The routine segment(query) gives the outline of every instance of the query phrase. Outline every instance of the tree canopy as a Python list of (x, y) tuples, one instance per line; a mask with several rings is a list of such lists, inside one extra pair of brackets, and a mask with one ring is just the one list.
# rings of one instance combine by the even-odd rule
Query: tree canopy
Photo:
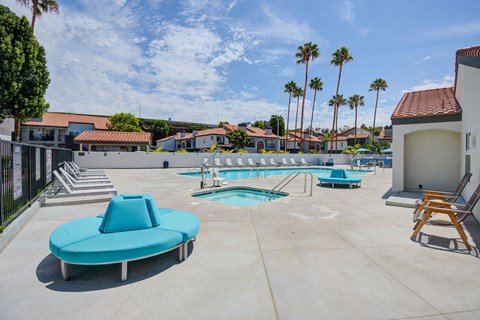
[(37, 41), (26, 17), (19, 17), (4, 6), (0, 4), (0, 119), (0, 123), (7, 117), (15, 118), (16, 122), (15, 129), (17, 139), (19, 137), (20, 123), (30, 118), (37, 118), (42, 116), (45, 111), (49, 108), (49, 104), (45, 100), (44, 96), (50, 82), (44, 48)]
[(167, 121), (165, 120), (154, 120), (152, 128), (152, 133), (154, 141), (167, 137), (169, 132), (169, 126)]
[(257, 120), (252, 124), (251, 125), (252, 127), (261, 128), (259, 129), (264, 129), (268, 126), (268, 122), (263, 120)]
[(134, 115), (130, 113), (117, 113), (109, 117), (109, 122), (107, 125), (108, 130), (112, 131), (133, 132), (142, 132), (140, 125), (139, 119)]
[(236, 150), (243, 149), (248, 143), (248, 136), (246, 132), (244, 130), (240, 129), (236, 129), (232, 131), (227, 131), (226, 136), (235, 149)]
[(285, 133), (285, 124), (284, 119), (282, 116), (273, 114), (268, 122), (269, 124), (272, 128), (272, 132), (275, 134), (277, 134), (277, 124), (279, 131), (278, 129), (279, 136), (283, 136)]

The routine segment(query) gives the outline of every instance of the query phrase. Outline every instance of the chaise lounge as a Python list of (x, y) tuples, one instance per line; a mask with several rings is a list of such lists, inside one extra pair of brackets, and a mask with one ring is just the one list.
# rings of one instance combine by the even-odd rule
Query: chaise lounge
[(200, 222), (196, 216), (190, 213), (168, 208), (157, 208), (151, 195), (120, 195), (112, 198), (105, 213), (96, 217), (89, 217), (80, 219), (64, 224), (53, 231), (50, 237), (50, 249), (53, 255), (60, 259), (62, 276), (64, 280), (68, 280), (67, 264), (94, 265), (122, 263), (121, 281), (127, 281), (127, 266), (128, 262), (153, 256), (179, 248), (179, 261), (186, 260), (188, 256), (188, 243), (194, 240), (199, 230)]
[(331, 173), (329, 177), (318, 177), (320, 184), (324, 183), (328, 183), (332, 185), (332, 189), (336, 184), (348, 184), (351, 189), (353, 184), (354, 185), (361, 186), (362, 179), (358, 177), (355, 177), (348, 175), (347, 170), (343, 169), (332, 169)]

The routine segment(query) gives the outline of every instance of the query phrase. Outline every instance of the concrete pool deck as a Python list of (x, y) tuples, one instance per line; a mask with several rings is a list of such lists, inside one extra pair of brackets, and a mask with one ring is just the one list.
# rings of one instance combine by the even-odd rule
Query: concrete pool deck
[[(391, 183), (391, 169), (363, 176), (362, 187), (358, 189), (319, 187), (315, 179), (312, 198), (302, 193), (304, 182), (299, 178), (284, 189), (290, 196), (253, 207), (234, 208), (191, 197), (191, 193), (199, 191), (200, 179), (179, 175), (180, 169), (149, 169), (119, 170), (106, 170), (119, 193), (151, 193), (159, 206), (177, 208), (195, 213), (201, 220), (201, 229), (188, 260), (178, 263), (175, 252), (129, 263), (129, 280), (124, 283), (120, 282), (120, 265), (94, 266), (69, 266), (70, 281), (62, 281), (59, 261), (49, 253), (48, 236), (59, 225), (77, 218), (96, 215), (104, 211), (108, 203), (101, 203), (41, 208), (12, 241), (0, 254), (0, 318), (5, 319), (421, 319), (426, 320), (449, 319), (480, 319), (480, 280), (476, 274), (480, 268), (478, 248), (480, 241), (480, 226), (473, 216), (463, 222), (473, 250), (468, 252), (453, 227), (425, 226), (419, 237), (420, 243), (409, 239), (412, 232), (412, 209), (384, 205)], [(227, 186), (250, 186), (270, 189), (283, 179), (279, 175), (267, 179), (230, 181)]]

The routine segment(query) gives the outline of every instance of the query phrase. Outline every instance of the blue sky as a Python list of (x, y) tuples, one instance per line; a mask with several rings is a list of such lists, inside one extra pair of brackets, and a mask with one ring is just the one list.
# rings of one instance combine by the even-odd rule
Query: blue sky
[[(391, 1), (386, 0), (298, 1), (211, 0), (83, 1), (60, 1), (60, 15), (44, 15), (36, 22), (35, 33), (46, 51), (52, 81), (47, 93), (51, 111), (59, 111), (109, 115), (119, 112), (131, 112), (138, 115), (141, 105), (141, 117), (210, 123), (221, 120), (233, 123), (268, 119), (272, 113), (286, 117), (288, 97), (283, 91), (285, 83), (292, 80), (303, 86), (305, 67), (295, 63), (295, 54), (298, 46), (310, 41), (319, 45), (321, 56), (311, 64), (309, 75), (321, 77), (324, 84), (323, 91), (318, 93), (314, 127), (331, 127), (332, 110), (326, 103), (335, 93), (338, 69), (330, 64), (331, 54), (342, 46), (348, 47), (354, 60), (344, 66), (340, 91), (346, 98), (354, 94), (364, 95), (366, 105), (359, 112), (359, 123), (372, 124), (375, 93), (368, 91), (369, 85), (377, 76), (385, 79), (390, 87), (380, 95), (377, 124), (389, 124), (391, 113), (405, 91), (453, 85), (455, 52), (459, 48), (480, 44), (480, 1), (417, 0)], [(340, 112), (339, 127), (353, 126), (354, 112), (345, 107)], [(1, 1), (18, 14), (25, 14), (30, 20), (30, 13), (13, 0)], [(313, 92), (307, 91), (305, 126), (309, 124)]]

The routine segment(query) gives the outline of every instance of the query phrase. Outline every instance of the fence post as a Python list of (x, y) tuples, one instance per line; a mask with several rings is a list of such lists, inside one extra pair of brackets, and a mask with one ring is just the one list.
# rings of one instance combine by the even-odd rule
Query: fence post
[(1, 140), (0, 143), (0, 226), (3, 226), (4, 219), (3, 221), (4, 210), (3, 207), (4, 207), (3, 190), (3, 176), (4, 172), (3, 172), (4, 152), (4, 144)]

